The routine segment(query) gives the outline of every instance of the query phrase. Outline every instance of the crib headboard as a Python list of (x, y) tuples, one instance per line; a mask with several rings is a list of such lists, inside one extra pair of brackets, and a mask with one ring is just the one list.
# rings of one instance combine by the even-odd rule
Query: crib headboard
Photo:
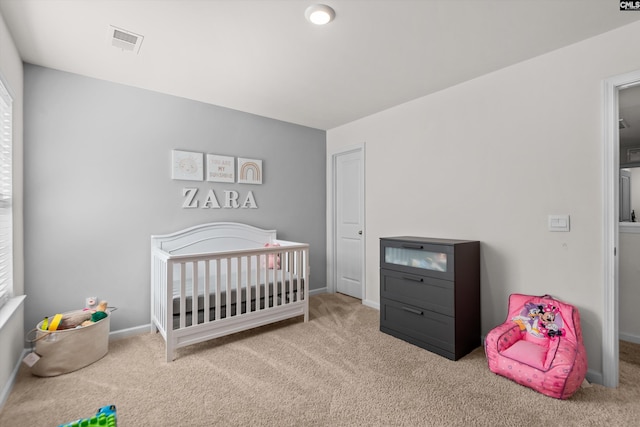
[(152, 246), (174, 255), (182, 255), (257, 248), (262, 247), (267, 243), (273, 243), (276, 239), (276, 230), (267, 230), (241, 223), (227, 222), (214, 222), (195, 226), (169, 234), (151, 236)]

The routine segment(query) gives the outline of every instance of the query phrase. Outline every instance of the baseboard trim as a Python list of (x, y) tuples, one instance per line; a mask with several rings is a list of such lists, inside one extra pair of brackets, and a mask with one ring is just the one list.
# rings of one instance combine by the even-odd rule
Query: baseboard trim
[(619, 332), (619, 339), (622, 340), (637, 344), (640, 344), (640, 336), (630, 334), (622, 333), (624, 332)]
[(362, 301), (363, 305), (373, 308), (379, 311), (380, 310), (380, 306), (379, 302), (377, 302), (369, 300), (364, 300)]
[(23, 359), (27, 354), (31, 350), (24, 349), (8, 379), (6, 384), (0, 395), (0, 411), (1, 411), (12, 390), (14, 384), (17, 377), (18, 372)]
[(151, 324), (146, 324), (140, 326), (124, 329), (116, 331), (110, 332), (109, 337), (109, 342), (129, 337), (143, 334), (150, 333), (151, 329)]
[[(380, 304), (377, 302), (369, 300), (363, 299), (362, 300), (362, 304), (371, 308), (373, 308), (377, 310), (380, 310)], [(330, 293), (327, 287), (312, 290), (310, 290), (309, 293), (310, 296), (318, 295), (319, 294)]]
[(602, 385), (603, 383), (603, 376), (602, 372), (598, 372), (591, 370), (587, 370), (586, 376), (586, 380), (590, 383), (594, 384), (593, 383)]
[(327, 287), (322, 287), (324, 288), (313, 289), (309, 291), (309, 295), (312, 296), (320, 294), (323, 294), (328, 292)]

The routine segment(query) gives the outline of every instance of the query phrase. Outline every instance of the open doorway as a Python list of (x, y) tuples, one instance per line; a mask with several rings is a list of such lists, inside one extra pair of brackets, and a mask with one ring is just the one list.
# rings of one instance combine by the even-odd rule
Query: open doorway
[(605, 80), (603, 87), (603, 105), (604, 109), (603, 128), (603, 256), (604, 291), (603, 300), (602, 384), (608, 387), (617, 387), (619, 382), (619, 263), (618, 250), (619, 246), (620, 192), (620, 136), (619, 91), (635, 86), (640, 85), (640, 70)]
[(618, 264), (619, 314), (619, 339), (640, 345), (640, 324), (637, 320), (637, 308), (640, 304), (640, 289), (637, 285), (640, 278), (640, 267), (637, 261), (640, 250), (640, 224), (636, 214), (640, 212), (640, 84), (619, 89), (619, 140), (620, 150), (619, 215), (620, 219), (619, 228)]

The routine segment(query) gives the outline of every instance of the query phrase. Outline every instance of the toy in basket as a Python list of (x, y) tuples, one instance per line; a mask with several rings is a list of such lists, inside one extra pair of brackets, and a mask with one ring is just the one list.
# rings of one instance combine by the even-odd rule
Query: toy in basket
[(107, 317), (107, 302), (102, 300), (94, 310), (83, 309), (61, 314), (57, 314), (50, 318), (46, 317), (38, 326), (38, 329), (49, 331), (63, 330), (76, 328), (82, 326), (88, 326), (101, 320)]
[(35, 329), (35, 339), (29, 341), (35, 344), (35, 351), (26, 357), (32, 373), (37, 376), (46, 377), (56, 376), (77, 370), (97, 361), (107, 354), (110, 328), (110, 312), (107, 308), (107, 302), (102, 302), (95, 311), (91, 310), (78, 310), (53, 316), (40, 322)]
[(81, 419), (68, 423), (62, 424), (57, 427), (87, 427), (94, 426), (117, 427), (117, 422), (116, 409), (115, 405), (109, 405), (101, 408), (97, 410), (96, 415), (89, 418), (85, 418)]

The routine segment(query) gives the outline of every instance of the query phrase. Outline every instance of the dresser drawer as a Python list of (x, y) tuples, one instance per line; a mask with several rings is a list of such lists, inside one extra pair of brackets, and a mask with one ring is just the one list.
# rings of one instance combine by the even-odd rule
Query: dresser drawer
[(454, 282), (443, 280), (385, 269), (380, 269), (381, 281), (380, 285), (381, 297), (416, 306), (450, 316), (454, 316)]
[(455, 322), (454, 318), (400, 302), (386, 299), (381, 299), (381, 316), (380, 323), (381, 329), (394, 335), (394, 331), (402, 335), (395, 335), (403, 339), (405, 335), (410, 342), (419, 345), (422, 343), (453, 353), (455, 352)]
[(380, 239), (380, 268), (395, 270), (417, 275), (426, 276), (448, 280), (454, 280), (454, 273), (455, 269), (453, 253), (455, 248), (448, 244), (435, 244), (422, 241), (418, 239), (414, 240), (397, 240), (386, 238)]

